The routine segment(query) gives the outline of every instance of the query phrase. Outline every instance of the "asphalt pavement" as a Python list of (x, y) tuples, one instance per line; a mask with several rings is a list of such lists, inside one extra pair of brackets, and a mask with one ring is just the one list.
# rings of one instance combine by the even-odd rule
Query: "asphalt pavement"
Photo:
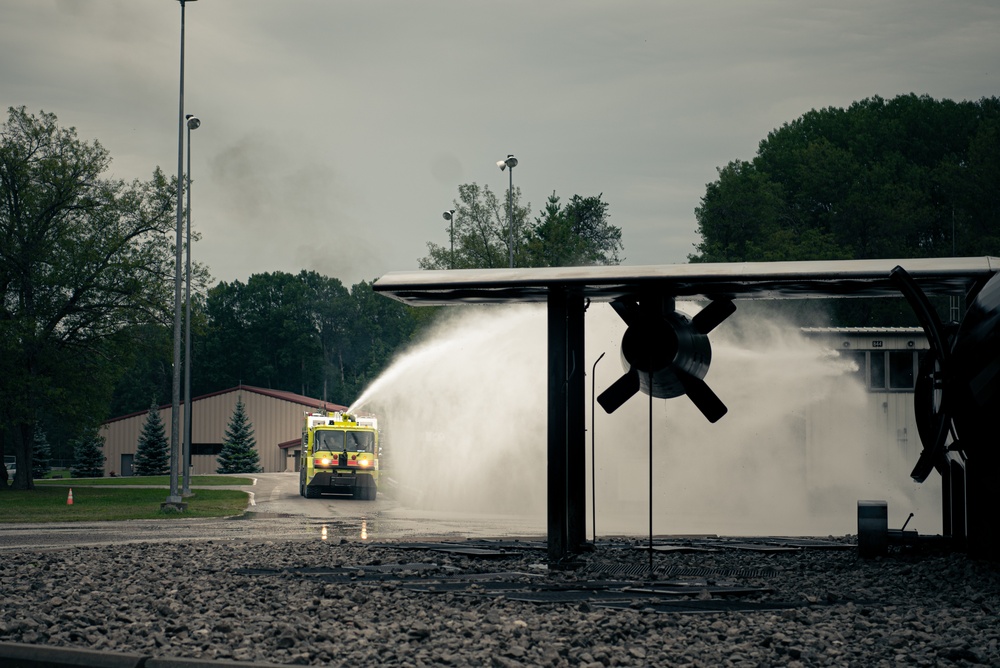
[(183, 514), (160, 520), (0, 524), (0, 550), (47, 549), (127, 543), (226, 540), (314, 540), (389, 541), (401, 539), (543, 537), (546, 529), (542, 523), (519, 517), (464, 513), (459, 509), (445, 511), (421, 509), (405, 503), (388, 482), (374, 501), (364, 501), (342, 496), (325, 495), (319, 499), (305, 499), (298, 494), (298, 473), (263, 473), (254, 475), (254, 485), (229, 487), (248, 492), (248, 507), (242, 515), (225, 518), (184, 518)]

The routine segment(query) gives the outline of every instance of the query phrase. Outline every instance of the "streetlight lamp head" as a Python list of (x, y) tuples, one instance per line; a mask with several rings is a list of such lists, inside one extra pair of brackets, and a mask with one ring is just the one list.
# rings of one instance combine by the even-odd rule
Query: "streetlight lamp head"
[(506, 161), (502, 160), (496, 163), (502, 172), (506, 169), (507, 165)]
[(453, 220), (454, 216), (455, 210), (448, 210), (450, 211), (445, 211), (443, 214), (443, 218), (446, 220)]
[(512, 169), (518, 165), (518, 160), (512, 155), (508, 154), (507, 159), (504, 161), (507, 166)]
[(201, 123), (200, 119), (192, 114), (187, 114), (186, 116), (188, 129), (192, 130), (196, 129), (200, 127)]

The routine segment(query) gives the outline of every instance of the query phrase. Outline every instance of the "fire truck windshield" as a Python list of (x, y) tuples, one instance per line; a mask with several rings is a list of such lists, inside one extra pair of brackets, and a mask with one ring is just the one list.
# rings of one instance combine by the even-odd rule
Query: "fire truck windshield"
[(344, 448), (344, 432), (333, 430), (316, 431), (315, 438), (315, 451), (342, 451)]
[(374, 448), (374, 434), (370, 432), (359, 432), (325, 429), (316, 431), (314, 451), (322, 451), (339, 452), (343, 451), (358, 452), (372, 452)]
[(346, 432), (347, 444), (347, 450), (351, 451), (366, 452), (372, 452), (374, 447), (374, 434), (371, 432)]

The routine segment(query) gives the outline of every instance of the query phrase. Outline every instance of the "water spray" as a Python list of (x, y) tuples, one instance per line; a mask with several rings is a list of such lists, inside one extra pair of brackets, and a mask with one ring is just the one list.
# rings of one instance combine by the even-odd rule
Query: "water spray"
[[(801, 335), (797, 327), (772, 317), (751, 318), (743, 311), (713, 333), (713, 361), (709, 380), (731, 409), (725, 420), (712, 424), (686, 399), (653, 402), (652, 418), (647, 401), (627, 401), (611, 416), (592, 410), (591, 433), (593, 535), (596, 543), (596, 505), (601, 504), (604, 534), (635, 535), (706, 533), (737, 535), (843, 535), (855, 532), (855, 499), (888, 496), (895, 507), (919, 508), (915, 487), (904, 474), (898, 482), (885, 476), (909, 469), (906, 454), (887, 441), (878, 424), (867, 425), (868, 393), (844, 364), (831, 360), (821, 346)], [(524, 522), (525, 531), (544, 533), (546, 494), (546, 310), (536, 304), (498, 307), (458, 306), (425, 339), (395, 360), (351, 406), (377, 413), (386, 430), (393, 479), (399, 482), (401, 507), (444, 515), (495, 515)], [(603, 359), (602, 351), (619, 344), (626, 325), (609, 306), (594, 303), (587, 318), (586, 359)], [(652, 502), (637, 482), (634, 465), (652, 452)], [(608, 445), (600, 480), (596, 476), (596, 434)], [(919, 490), (930, 499), (924, 507), (937, 507), (934, 489)]]

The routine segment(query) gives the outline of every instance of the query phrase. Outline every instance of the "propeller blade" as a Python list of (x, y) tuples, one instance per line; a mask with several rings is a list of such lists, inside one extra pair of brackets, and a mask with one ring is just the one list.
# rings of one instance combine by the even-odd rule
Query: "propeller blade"
[(711, 302), (696, 315), (692, 318), (692, 324), (696, 331), (702, 334), (707, 334), (736, 311), (736, 306), (730, 299), (718, 299)]
[(950, 420), (941, 407), (937, 385), (937, 378), (940, 371), (940, 363), (935, 352), (932, 348), (922, 355), (915, 384), (914, 393), (915, 416), (919, 438), (924, 447), (911, 474), (911, 478), (918, 483), (923, 483), (935, 468), (943, 475), (947, 475), (947, 439), (950, 429)]
[(612, 413), (616, 410), (635, 394), (640, 388), (640, 382), (637, 370), (632, 369), (627, 372), (597, 397), (597, 401), (608, 414)]
[(633, 300), (617, 299), (609, 303), (612, 307), (627, 325), (630, 327), (639, 321), (639, 306), (637, 302)]
[(711, 423), (715, 423), (727, 413), (728, 409), (703, 380), (692, 374), (676, 369), (676, 374), (687, 395), (695, 405)]
[[(947, 464), (947, 453), (946, 449), (926, 448), (922, 450), (917, 463), (911, 472), (911, 479), (918, 483), (923, 483), (934, 469), (938, 469), (939, 471), (946, 470)], [(947, 430), (943, 430), (944, 437), (947, 437)]]

